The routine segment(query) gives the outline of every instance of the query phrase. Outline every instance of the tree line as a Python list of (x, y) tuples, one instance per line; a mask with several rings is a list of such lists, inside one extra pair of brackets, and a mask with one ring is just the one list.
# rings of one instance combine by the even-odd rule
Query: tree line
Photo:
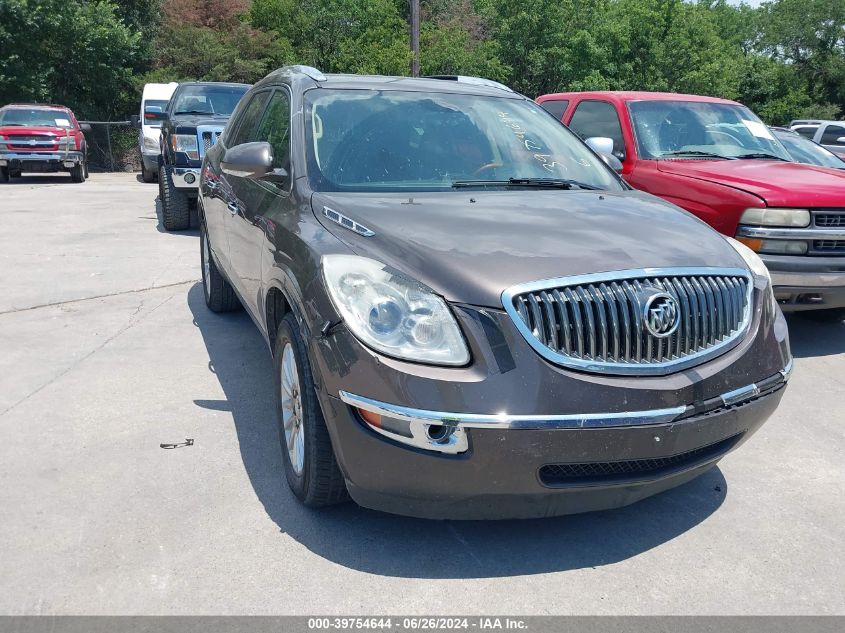
[[(529, 96), (558, 91), (594, 89), (671, 91), (720, 96), (742, 101), (772, 125), (803, 117), (836, 118), (845, 115), (845, 0), (771, 0), (756, 8), (709, 0), (421, 0), (421, 74), (470, 74), (498, 80)], [(17, 100), (66, 103), (83, 119), (121, 119), (136, 111), (142, 85), (149, 81), (224, 80), (253, 83), (280, 65), (298, 63), (316, 66), (323, 71), (408, 75), (410, 62), (408, 0), (0, 0), (0, 105)]]

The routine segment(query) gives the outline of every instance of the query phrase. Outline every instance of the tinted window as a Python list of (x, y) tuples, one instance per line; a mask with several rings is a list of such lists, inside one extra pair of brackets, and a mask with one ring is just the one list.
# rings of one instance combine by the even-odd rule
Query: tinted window
[(701, 159), (702, 153), (731, 158), (741, 158), (745, 155), (771, 154), (789, 161), (789, 155), (767, 127), (747, 107), (736, 104), (695, 101), (659, 101), (631, 101), (629, 108), (640, 156), (647, 159), (671, 156), (676, 159)]
[(539, 105), (555, 117), (556, 119), (561, 120), (569, 102), (568, 100), (546, 100)]
[(182, 114), (193, 114), (215, 116), (229, 116), (249, 87), (245, 86), (210, 85), (191, 85), (180, 87), (174, 97), (173, 113), (177, 115)]
[(458, 94), (393, 91), (320, 89), (306, 92), (306, 147), (309, 177), (316, 191), (391, 191), (452, 190), (454, 181), (493, 181), (492, 187), (499, 187), (510, 178), (562, 178), (575, 180), (601, 189), (622, 190), (623, 186), (615, 175), (565, 127), (556, 122), (533, 102), (517, 98), (472, 96)]
[(837, 139), (841, 137), (845, 137), (845, 127), (837, 125), (828, 125), (825, 129), (822, 135), (821, 143), (827, 145), (838, 145), (845, 146), (845, 142), (838, 142)]
[(234, 133), (226, 136), (226, 144), (230, 147), (255, 140), (254, 133), (258, 123), (264, 113), (268, 101), (270, 97), (270, 91), (263, 91), (254, 94), (246, 107), (242, 112), (234, 123)]
[(273, 167), (289, 169), (290, 147), (290, 138), (289, 134), (290, 120), (290, 112), (289, 101), (285, 92), (278, 90), (273, 94), (265, 115), (260, 124), (254, 140), (267, 141), (273, 148)]
[(600, 101), (584, 101), (578, 105), (568, 126), (584, 140), (593, 137), (599, 137), (612, 138), (614, 145), (613, 153), (620, 159), (624, 159), (624, 142), (620, 122), (615, 107), (609, 103)]
[(798, 127), (794, 127), (793, 130), (802, 136), (808, 139), (812, 140), (818, 130), (818, 126), (802, 126)]

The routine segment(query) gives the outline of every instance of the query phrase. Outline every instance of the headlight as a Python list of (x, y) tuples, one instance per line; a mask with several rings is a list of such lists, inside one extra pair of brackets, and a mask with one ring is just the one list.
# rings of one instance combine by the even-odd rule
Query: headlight
[(145, 149), (150, 151), (157, 152), (159, 151), (159, 143), (158, 139), (151, 138), (145, 136), (143, 143)]
[(171, 136), (171, 146), (174, 152), (183, 152), (187, 154), (189, 159), (194, 160), (199, 160), (197, 137), (193, 135), (175, 134)]
[(59, 146), (71, 148), (72, 149), (76, 149), (76, 141), (74, 137), (68, 136), (59, 137), (58, 142)]
[(806, 209), (772, 208), (750, 208), (745, 210), (740, 220), (740, 224), (767, 226), (790, 227), (807, 227), (810, 223), (810, 211)]
[(387, 355), (416, 362), (458, 366), (469, 362), (469, 353), (458, 325), (445, 302), (424, 285), (390, 271), (385, 265), (367, 258), (344, 255), (327, 255), (322, 258), (323, 277), (334, 305), (352, 333), (365, 344)]

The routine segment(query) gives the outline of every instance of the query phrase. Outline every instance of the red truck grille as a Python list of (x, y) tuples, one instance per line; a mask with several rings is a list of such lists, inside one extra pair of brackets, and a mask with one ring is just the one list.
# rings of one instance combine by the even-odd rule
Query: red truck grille
[(7, 148), (18, 151), (55, 151), (58, 149), (57, 142), (57, 137), (50, 135), (39, 135), (9, 134), (7, 137)]

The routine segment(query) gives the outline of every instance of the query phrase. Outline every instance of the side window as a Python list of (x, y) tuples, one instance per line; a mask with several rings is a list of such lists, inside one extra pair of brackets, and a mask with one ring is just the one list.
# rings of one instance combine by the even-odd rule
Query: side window
[(557, 120), (561, 120), (565, 111), (569, 104), (569, 100), (546, 100), (539, 104), (544, 109), (554, 116)]
[(824, 145), (832, 145), (845, 146), (845, 143), (836, 141), (839, 137), (845, 137), (845, 127), (838, 125), (828, 125), (824, 131), (820, 142)]
[(264, 91), (256, 93), (252, 96), (250, 101), (234, 123), (235, 125), (231, 134), (226, 134), (226, 145), (230, 147), (251, 141), (256, 140), (254, 133), (256, 126), (264, 111), (270, 96), (270, 91)]
[(273, 95), (265, 114), (259, 126), (254, 140), (268, 141), (273, 149), (273, 167), (289, 170), (290, 150), (290, 137), (289, 133), (290, 123), (290, 107), (287, 95), (283, 90), (276, 90)]
[(577, 107), (570, 122), (569, 127), (584, 140), (593, 137), (601, 137), (612, 138), (614, 145), (613, 154), (624, 161), (625, 147), (619, 118), (614, 106), (608, 102), (600, 101), (582, 101)]
[(795, 127), (794, 130), (796, 132), (800, 135), (810, 140), (814, 138), (815, 134), (818, 129), (818, 126), (803, 126), (799, 127)]

